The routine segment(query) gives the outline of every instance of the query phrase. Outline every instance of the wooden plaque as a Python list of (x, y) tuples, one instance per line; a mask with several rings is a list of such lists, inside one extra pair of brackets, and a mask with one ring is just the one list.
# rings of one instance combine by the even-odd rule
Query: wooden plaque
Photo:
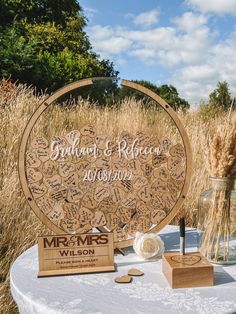
[(42, 236), (38, 238), (39, 274), (38, 272), (38, 277), (73, 274), (97, 272), (115, 271), (114, 262), (113, 233), (89, 233), (87, 234), (80, 234), (70, 235), (66, 234), (49, 236)]
[(29, 121), (24, 131), (20, 146), (19, 157), (19, 172), (21, 185), (25, 195), (31, 207), (41, 221), (57, 234), (66, 233), (70, 234), (87, 233), (94, 228), (101, 232), (114, 232), (115, 248), (122, 248), (132, 245), (135, 232), (157, 232), (171, 221), (177, 213), (185, 198), (189, 185), (191, 170), (191, 153), (189, 141), (184, 128), (173, 109), (155, 93), (138, 84), (123, 80), (122, 85), (142, 93), (158, 103), (161, 109), (171, 122), (175, 128), (173, 135), (157, 134), (151, 129), (135, 131), (122, 129), (112, 135), (101, 133), (93, 124), (83, 123), (75, 128), (67, 129), (63, 134), (35, 134), (34, 127), (41, 117), (60, 96), (83, 86), (92, 85), (95, 79), (86, 79), (71, 84), (59, 90), (45, 100), (38, 108)]

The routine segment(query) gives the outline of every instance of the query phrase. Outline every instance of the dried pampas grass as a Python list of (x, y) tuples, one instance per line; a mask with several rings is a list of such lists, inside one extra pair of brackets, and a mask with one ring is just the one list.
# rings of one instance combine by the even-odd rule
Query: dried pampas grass
[(236, 172), (236, 117), (232, 117), (232, 119), (224, 124), (219, 126), (216, 133), (212, 137), (208, 136), (208, 149), (206, 159), (208, 162), (208, 169), (209, 173), (212, 178), (213, 186), (209, 210), (203, 221), (202, 231), (201, 252), (211, 260), (214, 262), (224, 263), (236, 261), (236, 256), (230, 249), (229, 243), (231, 235), (235, 233), (234, 221), (232, 221), (234, 216), (232, 212), (236, 210), (235, 204), (230, 202), (231, 196), (231, 192), (234, 183)]
[(208, 162), (208, 171), (210, 176), (219, 177), (230, 177), (236, 174), (236, 115), (230, 121), (226, 121), (226, 124), (218, 126), (216, 133), (212, 136), (214, 138), (208, 137), (208, 143), (207, 147), (210, 147), (207, 151), (208, 155), (206, 159)]

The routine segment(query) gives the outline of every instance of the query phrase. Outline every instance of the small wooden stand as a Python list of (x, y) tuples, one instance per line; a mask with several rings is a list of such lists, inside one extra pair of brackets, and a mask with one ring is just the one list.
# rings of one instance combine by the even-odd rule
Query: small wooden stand
[(180, 255), (179, 252), (168, 252), (163, 254), (162, 270), (172, 288), (183, 288), (198, 287), (211, 286), (214, 284), (213, 275), (213, 266), (208, 262), (206, 258), (202, 256), (199, 252), (187, 253), (184, 255)]

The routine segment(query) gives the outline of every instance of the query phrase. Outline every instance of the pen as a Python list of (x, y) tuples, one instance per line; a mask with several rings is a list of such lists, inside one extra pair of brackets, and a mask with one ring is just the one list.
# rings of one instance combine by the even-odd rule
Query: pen
[(180, 232), (180, 255), (184, 255), (185, 253), (185, 221), (183, 216), (182, 219), (181, 217), (179, 222)]

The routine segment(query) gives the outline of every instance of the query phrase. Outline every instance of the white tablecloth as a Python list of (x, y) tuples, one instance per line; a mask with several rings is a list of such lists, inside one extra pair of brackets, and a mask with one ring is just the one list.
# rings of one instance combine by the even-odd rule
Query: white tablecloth
[[(129, 313), (146, 314), (199, 313), (203, 314), (236, 313), (236, 265), (227, 267), (215, 266), (215, 287), (184, 289), (171, 289), (161, 270), (162, 261), (146, 262), (141, 261), (132, 251), (126, 256), (116, 256), (117, 272), (113, 273), (107, 273), (65, 276), (57, 277), (37, 278), (38, 267), (37, 246), (34, 246), (22, 254), (14, 263), (11, 269), (10, 281), (12, 294), (19, 308), (20, 314), (75, 314), (79, 313), (94, 314), (125, 314)], [(179, 243), (178, 227), (168, 226), (160, 233), (167, 250), (175, 250), (179, 248)], [(135, 267), (143, 271), (145, 275), (141, 277), (134, 277), (132, 284), (118, 284), (114, 282), (114, 278), (126, 274), (131, 267)], [(192, 250), (197, 244), (197, 231), (188, 229), (186, 237), (187, 250)]]

